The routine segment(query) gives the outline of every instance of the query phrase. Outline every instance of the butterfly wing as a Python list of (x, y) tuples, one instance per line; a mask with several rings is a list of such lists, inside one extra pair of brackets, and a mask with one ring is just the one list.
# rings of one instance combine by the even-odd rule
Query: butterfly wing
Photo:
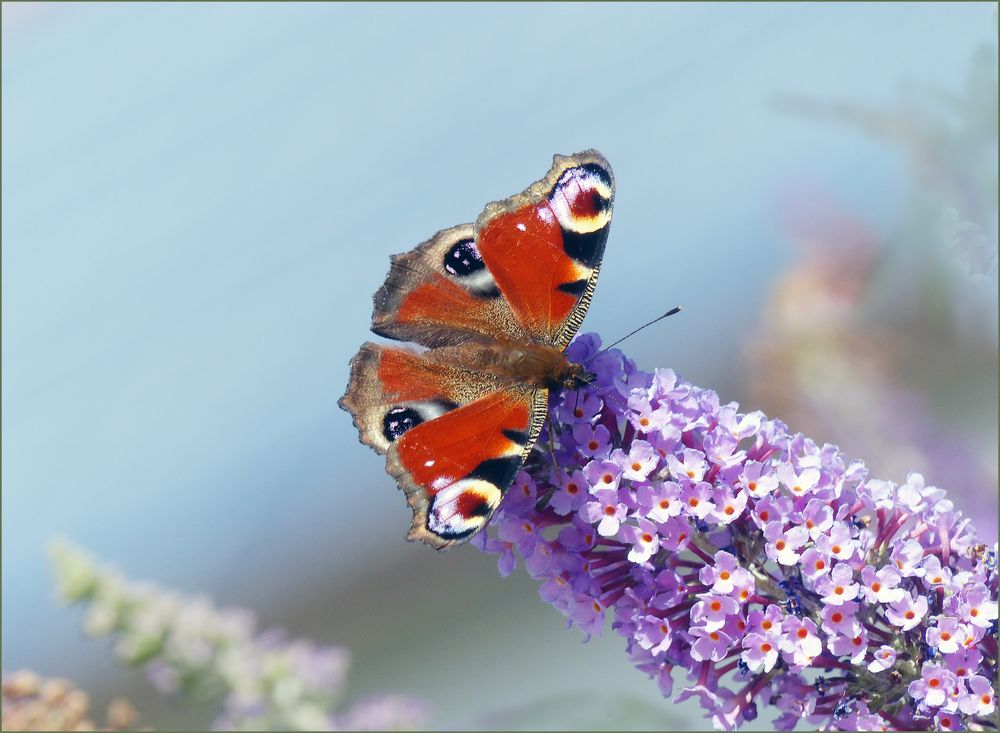
[(475, 224), (475, 244), (484, 264), (523, 331), (533, 340), (564, 348), (579, 328), (595, 288), (612, 217), (614, 194), (614, 178), (610, 165), (599, 152), (591, 150), (569, 156), (555, 156), (552, 167), (545, 177), (514, 197), (487, 205)]
[(511, 384), (498, 384), (497, 378), (453, 365), (462, 360), (457, 347), (433, 349), (423, 353), (365, 343), (352, 361), (351, 382), (339, 405), (351, 412), (363, 442), (387, 456), (387, 469), (405, 493), (414, 516), (408, 539), (420, 540), (440, 549), (465, 541), (483, 527), (500, 502), (534, 444), (546, 414), (547, 391)]
[(477, 222), (443, 230), (408, 253), (394, 256), (387, 280), (375, 295), (372, 331), (389, 338), (414, 342), (430, 348), (422, 353), (366, 343), (352, 361), (351, 380), (340, 405), (352, 413), (362, 441), (387, 457), (387, 469), (404, 491), (414, 516), (408, 539), (418, 539), (440, 549), (467, 540), (487, 523), (536, 441), (547, 410), (547, 390), (534, 388), (487, 365), (499, 350), (540, 343), (563, 349), (578, 329), (594, 292), (612, 214), (615, 181), (608, 162), (594, 150), (566, 157), (556, 155), (548, 175), (512, 198), (487, 205)]
[(392, 256), (390, 271), (384, 284), (375, 294), (372, 331), (385, 337), (437, 347), (480, 340), (512, 341), (525, 339), (525, 335), (475, 247), (473, 224), (465, 224), (441, 231), (409, 252)]

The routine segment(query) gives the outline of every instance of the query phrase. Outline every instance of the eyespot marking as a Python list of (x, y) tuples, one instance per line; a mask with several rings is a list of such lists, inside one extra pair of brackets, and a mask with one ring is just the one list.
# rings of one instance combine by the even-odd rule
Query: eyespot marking
[(409, 430), (425, 421), (423, 419), (415, 409), (407, 407), (394, 407), (387, 412), (383, 420), (383, 435), (390, 443), (396, 440)]
[(443, 264), (446, 271), (455, 277), (465, 277), (484, 269), (485, 265), (480, 255), (473, 239), (465, 239), (454, 244), (445, 255)]
[(432, 498), (427, 517), (427, 528), (433, 533), (447, 540), (459, 540), (469, 537), (481, 528), (488, 517), (500, 502), (502, 495), (498, 488), (490, 482), (471, 478), (467, 478), (456, 482), (437, 493)]
[(390, 443), (396, 441), (405, 433), (424, 422), (432, 420), (457, 407), (455, 403), (444, 400), (433, 400), (427, 401), (406, 403), (394, 406), (387, 411), (383, 418), (382, 425), (382, 435)]
[(549, 204), (564, 231), (585, 234), (593, 233), (607, 226), (610, 221), (612, 213), (613, 191), (610, 174), (602, 167), (593, 162), (565, 170), (549, 195)]
[(450, 247), (443, 259), (442, 264), (444, 271), (456, 280), (474, 295), (484, 298), (491, 298), (500, 297), (501, 293), (480, 254), (474, 240), (470, 238), (461, 240)]

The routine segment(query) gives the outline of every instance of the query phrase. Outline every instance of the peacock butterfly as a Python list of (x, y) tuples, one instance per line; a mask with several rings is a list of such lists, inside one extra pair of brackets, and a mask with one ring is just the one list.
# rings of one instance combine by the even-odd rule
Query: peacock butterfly
[(563, 352), (583, 321), (595, 288), (612, 217), (615, 177), (603, 155), (590, 149), (567, 157), (556, 155), (547, 176), (506, 200), (487, 204), (475, 223), (444, 229), (409, 252), (393, 256), (386, 281), (375, 294), (372, 332), (388, 338), (420, 344), (424, 351), (365, 343), (351, 361), (348, 388), (338, 405), (352, 414), (361, 441), (386, 456), (387, 470), (404, 492), (414, 515), (408, 540), (420, 540), (440, 550), (466, 541), (485, 526), (532, 449), (546, 417), (549, 390), (583, 385), (591, 378), (582, 365), (570, 363)]

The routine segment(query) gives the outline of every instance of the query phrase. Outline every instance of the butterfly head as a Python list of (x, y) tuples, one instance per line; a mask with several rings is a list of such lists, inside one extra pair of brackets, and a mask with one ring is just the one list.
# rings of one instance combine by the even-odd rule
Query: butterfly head
[(591, 384), (596, 380), (596, 375), (588, 371), (584, 365), (566, 361), (564, 369), (559, 376), (558, 380), (558, 384), (554, 386), (563, 388), (569, 390), (576, 390)]

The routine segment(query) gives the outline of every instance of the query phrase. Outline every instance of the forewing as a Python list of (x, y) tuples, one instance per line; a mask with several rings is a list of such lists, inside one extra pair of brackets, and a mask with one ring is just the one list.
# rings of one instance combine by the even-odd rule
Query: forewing
[(525, 332), (533, 339), (562, 348), (569, 342), (580, 326), (595, 288), (612, 217), (614, 194), (614, 178), (610, 165), (599, 152), (591, 150), (566, 157), (557, 155), (548, 174), (521, 193), (503, 201), (488, 204), (475, 224), (475, 241), (478, 252), (509, 307)]

